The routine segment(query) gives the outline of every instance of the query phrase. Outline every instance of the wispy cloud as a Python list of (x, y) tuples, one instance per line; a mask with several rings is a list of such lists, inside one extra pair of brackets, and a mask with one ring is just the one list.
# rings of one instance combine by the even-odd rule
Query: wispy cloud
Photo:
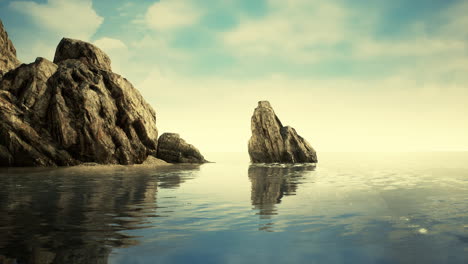
[(47, 3), (42, 4), (31, 1), (14, 1), (10, 3), (10, 7), (14, 10), (27, 16), (28, 16), (44, 30), (49, 30), (55, 33), (63, 36), (67, 36), (84, 40), (89, 40), (103, 21), (103, 18), (96, 13), (92, 6), (92, 0), (48, 0)]
[(299, 61), (315, 61), (324, 57), (333, 55), (323, 50), (328, 46), (334, 45), (348, 38), (353, 32), (347, 31), (346, 23), (349, 18), (349, 11), (336, 3), (328, 1), (287, 1), (269, 0), (269, 12), (265, 17), (255, 18), (244, 18), (236, 29), (222, 34), (225, 44), (239, 54), (249, 56), (253, 55), (258, 56), (280, 56)]
[(28, 41), (16, 44), (19, 49), (18, 56), (25, 62), (33, 61), (38, 56), (47, 58), (52, 61), (56, 46), (62, 37), (67, 37), (89, 41), (103, 22), (104, 18), (98, 15), (93, 8), (91, 0), (49, 0), (45, 3), (39, 3), (32, 1), (11, 1), (8, 8), (15, 14), (20, 14), (24, 20), (25, 28), (28, 22), (28, 17), (32, 25), (24, 34), (23, 38)]
[(94, 41), (94, 44), (100, 48), (110, 56), (112, 62), (111, 65), (114, 72), (121, 73), (123, 71), (125, 64), (127, 64), (129, 60), (129, 51), (127, 45), (123, 42), (121, 40), (107, 37), (104, 37)]
[(194, 3), (194, 1), (186, 0), (162, 0), (159, 2), (157, 2), (150, 6), (145, 16), (144, 22), (151, 28), (157, 30), (169, 30), (174, 29), (185, 26), (192, 25), (197, 22), (201, 15), (201, 11)]

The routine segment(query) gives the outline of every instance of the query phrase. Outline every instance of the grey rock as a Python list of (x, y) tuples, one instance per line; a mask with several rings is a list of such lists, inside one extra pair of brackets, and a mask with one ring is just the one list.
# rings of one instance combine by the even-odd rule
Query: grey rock
[(39, 57), (34, 63), (21, 66), (7, 73), (0, 81), (0, 166), (63, 166), (91, 162), (102, 164), (139, 164), (145, 161), (149, 155), (156, 155), (158, 133), (156, 127), (156, 113), (129, 81), (110, 71), (110, 61), (106, 54), (93, 45), (80, 41), (63, 39), (58, 48), (55, 63)]
[(260, 101), (257, 108), (255, 110), (251, 120), (251, 125), (252, 135), (248, 144), (248, 149), (251, 160), (251, 162), (256, 163), (317, 163), (317, 156), (315, 151), (307, 141), (297, 134), (294, 128), (288, 126), (284, 127), (268, 101)]
[(17, 59), (16, 54), (16, 50), (8, 36), (7, 32), (4, 28), (2, 21), (0, 19), (0, 78), (7, 72), (15, 68), (20, 65), (20, 61)]
[(158, 143), (158, 148), (157, 157), (167, 162), (174, 163), (205, 163), (207, 162), (203, 156), (196, 147), (190, 144), (186, 143), (186, 141), (180, 138), (179, 134), (173, 133), (165, 133), (160, 136)]
[(111, 61), (109, 57), (101, 50), (97, 47), (92, 44), (83, 41), (67, 38), (63, 38), (60, 42), (56, 49), (56, 52), (54, 58), (54, 63), (58, 63), (70, 59), (79, 60), (87, 64), (95, 66), (100, 68), (104, 70), (111, 71)]

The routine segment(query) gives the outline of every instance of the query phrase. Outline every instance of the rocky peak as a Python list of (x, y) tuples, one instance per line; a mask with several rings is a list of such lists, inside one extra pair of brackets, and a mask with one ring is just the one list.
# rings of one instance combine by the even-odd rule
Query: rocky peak
[(258, 103), (258, 107), (261, 108), (265, 108), (272, 109), (271, 104), (270, 105), (269, 101), (259, 101)]
[(0, 166), (63, 166), (91, 162), (103, 164), (138, 164), (144, 162), (150, 154), (156, 156), (157, 144), (156, 113), (133, 85), (124, 78), (110, 71), (110, 60), (106, 54), (91, 44), (76, 40), (64, 39), (60, 42), (55, 58), (56, 64), (40, 57), (33, 63), (21, 66), (8, 72), (0, 81)]
[(257, 108), (255, 110), (251, 120), (251, 125), (252, 135), (249, 141), (248, 147), (250, 158), (253, 163), (271, 163), (275, 162), (290, 163), (313, 163), (317, 162), (317, 157), (315, 151), (306, 140), (298, 135), (294, 128), (288, 126), (284, 127), (268, 101), (260, 101)]
[(63, 61), (71, 59), (78, 60), (82, 62), (91, 66), (95, 66), (99, 68), (103, 69), (107, 71), (111, 71), (111, 61), (109, 57), (100, 49), (92, 44), (83, 41), (67, 38), (63, 38), (57, 47), (56, 52), (54, 58), (54, 63), (59, 63)]
[(2, 21), (0, 19), (0, 78), (7, 72), (15, 68), (20, 65), (20, 61), (17, 59), (16, 54), (16, 50), (8, 36), (8, 34), (4, 28)]

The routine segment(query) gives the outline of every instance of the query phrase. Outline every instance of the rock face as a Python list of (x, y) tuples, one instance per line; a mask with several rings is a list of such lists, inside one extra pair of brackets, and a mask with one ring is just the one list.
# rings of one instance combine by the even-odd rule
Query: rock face
[(8, 35), (3, 26), (3, 24), (1, 20), (0, 21), (0, 78), (7, 72), (17, 67), (20, 63), (16, 56), (16, 50), (8, 36)]
[(294, 128), (288, 126), (284, 127), (268, 101), (260, 101), (257, 108), (255, 110), (251, 120), (251, 125), (252, 135), (248, 144), (248, 150), (252, 163), (272, 163), (276, 162), (283, 163), (316, 163), (317, 159), (316, 152), (307, 141), (297, 134)]
[[(40, 57), (30, 64), (21, 66), (6, 73), (0, 81), (0, 166), (62, 166), (79, 164), (85, 162), (96, 162), (102, 164), (129, 164), (142, 163), (150, 155), (157, 155), (157, 142), (156, 113), (129, 81), (111, 71), (110, 58), (98, 48), (89, 43), (70, 39), (63, 39), (57, 48), (54, 63)], [(4, 42), (2, 34), (2, 60), (4, 50), (15, 51), (10, 46), (11, 42)]]
[(187, 143), (177, 134), (173, 133), (165, 133), (160, 136), (158, 144), (158, 148), (157, 157), (167, 162), (174, 163), (205, 163), (207, 162), (204, 157), (200, 153), (194, 146)]

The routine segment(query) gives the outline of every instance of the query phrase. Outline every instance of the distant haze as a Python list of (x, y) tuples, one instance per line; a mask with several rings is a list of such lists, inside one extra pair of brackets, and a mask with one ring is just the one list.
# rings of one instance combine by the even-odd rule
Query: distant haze
[(158, 132), (176, 132), (203, 152), (247, 151), (247, 142), (250, 136), (250, 118), (259, 100), (269, 100), (283, 124), (292, 126), (319, 151), (468, 151), (468, 1), (418, 1), (397, 0), (393, 1), (267, 0), (261, 1), (169, 0), (153, 1), (107, 0), (60, 0), (22, 1), (0, 0), (0, 15), (22, 62), (30, 63), (39, 55), (52, 60), (56, 45), (63, 36), (92, 42), (108, 53), (113, 61), (113, 69), (131, 81), (157, 111)]

